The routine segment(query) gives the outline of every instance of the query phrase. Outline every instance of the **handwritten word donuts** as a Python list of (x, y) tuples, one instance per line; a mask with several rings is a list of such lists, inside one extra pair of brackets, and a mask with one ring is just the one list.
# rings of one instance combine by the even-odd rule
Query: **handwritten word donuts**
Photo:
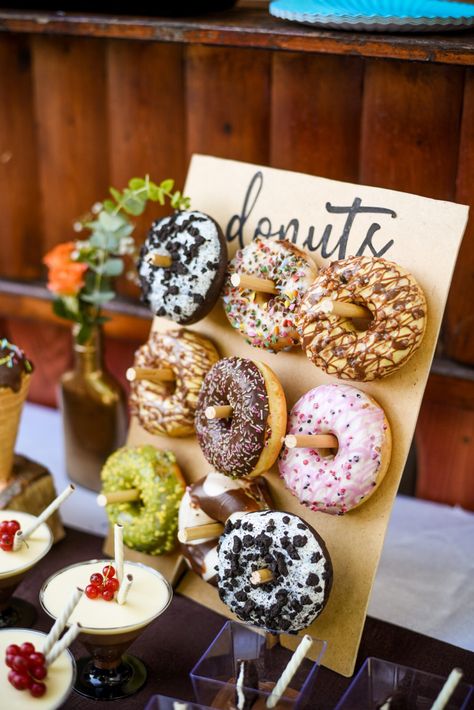
[[(227, 279), (223, 291), (224, 308), (231, 325), (245, 337), (250, 345), (270, 350), (275, 352), (291, 348), (300, 343), (295, 323), (296, 310), (302, 297), (316, 276), (317, 268), (311, 258), (288, 241), (276, 241), (257, 239), (238, 251), (229, 264)], [(233, 285), (236, 275), (257, 277), (274, 285), (268, 300), (260, 299), (260, 294), (251, 288), (242, 288)]]
[[(196, 433), (204, 455), (215, 469), (234, 478), (253, 477), (270, 468), (277, 458), (281, 445), (281, 439), (285, 432), (287, 415), (285, 395), (279, 382), (272, 370), (265, 364), (243, 358), (233, 357), (223, 359), (214, 365), (205, 378), (199, 395), (195, 421)], [(209, 418), (209, 411), (214, 410), (218, 416), (222, 408), (225, 415)]]
[(218, 224), (210, 217), (198, 211), (182, 211), (154, 223), (141, 250), (138, 268), (144, 302), (148, 304), (155, 315), (168, 318), (181, 324), (192, 324), (204, 317), (211, 309), (219, 296), (225, 275), (227, 260), (227, 249), (224, 236)]
[[(130, 403), (132, 414), (137, 416), (142, 427), (151, 433), (172, 436), (186, 436), (194, 433), (194, 418), (199, 392), (205, 375), (219, 358), (217, 351), (209, 340), (190, 331), (177, 327), (165, 333), (152, 332), (148, 341), (136, 351), (131, 387)], [(169, 379), (160, 379), (153, 377), (155, 371), (163, 371), (163, 367), (171, 371)]]
[[(387, 376), (405, 364), (418, 348), (425, 332), (427, 307), (423, 292), (412, 275), (401, 266), (381, 258), (372, 258), (360, 256), (334, 262), (321, 271), (301, 302), (298, 323), (303, 348), (313, 363), (328, 373), (343, 379), (369, 381)], [(373, 318), (365, 331), (357, 330), (351, 319), (341, 317), (332, 313), (332, 301), (357, 304), (367, 308)]]
[[(227, 522), (229, 516), (236, 512), (248, 512), (266, 509), (272, 506), (271, 498), (265, 479), (259, 477), (248, 483), (232, 480), (228, 477), (216, 472), (212, 472), (187, 488), (179, 508), (179, 532), (192, 530), (197, 526), (202, 526), (217, 521), (223, 524)], [(197, 538), (181, 544), (181, 550), (191, 568), (206, 581), (217, 586), (217, 534), (211, 538)]]
[(288, 433), (296, 436), (332, 433), (337, 437), (338, 445), (337, 451), (324, 451), (308, 446), (282, 449), (278, 465), (280, 473), (286, 485), (301, 502), (312, 510), (335, 514), (343, 514), (366, 501), (383, 479), (389, 465), (391, 452), (391, 430), (383, 410), (369, 395), (346, 384), (329, 384), (312, 389), (298, 400), (291, 411), (288, 422)]
[[(243, 514), (237, 513), (229, 519), (219, 540), (218, 555), (219, 573), (218, 586), (220, 598), (240, 620), (277, 632), (296, 632), (308, 626), (322, 611), (326, 604), (332, 584), (332, 564), (324, 542), (312, 527), (297, 516), (276, 510)], [(263, 583), (256, 580), (257, 575), (263, 576), (263, 571), (267, 572)]]

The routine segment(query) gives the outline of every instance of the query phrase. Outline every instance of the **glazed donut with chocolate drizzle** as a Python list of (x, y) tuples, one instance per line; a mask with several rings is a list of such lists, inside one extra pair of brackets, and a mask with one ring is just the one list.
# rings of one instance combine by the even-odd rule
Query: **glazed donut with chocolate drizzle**
[(198, 400), (195, 421), (195, 427), (199, 443), (205, 457), (215, 469), (233, 478), (253, 477), (269, 469), (275, 461), (281, 448), (281, 440), (285, 433), (287, 416), (286, 401), (282, 387), (273, 371), (263, 363), (244, 358), (232, 357), (219, 360), (206, 375)]
[[(194, 434), (194, 417), (199, 394), (204, 377), (210, 369), (219, 359), (219, 354), (211, 342), (205, 338), (183, 328), (176, 327), (164, 333), (152, 332), (148, 340), (135, 354), (130, 400), (131, 411), (138, 419), (142, 427), (150, 433), (175, 437)], [(153, 377), (153, 373), (170, 369), (170, 379), (163, 380)], [(145, 377), (137, 377), (135, 373), (143, 372)]]
[(218, 588), (221, 599), (240, 620), (276, 632), (296, 632), (308, 626), (323, 611), (330, 593), (332, 581), (332, 566), (330, 557), (323, 540), (312, 527), (296, 515), (278, 511), (266, 511), (243, 514), (237, 513), (230, 517), (219, 540), (218, 553)]
[[(258, 238), (237, 252), (229, 264), (227, 277), (222, 296), (226, 314), (232, 326), (242, 334), (250, 345), (276, 352), (290, 349), (300, 343), (295, 321), (297, 308), (302, 297), (317, 275), (317, 267), (311, 257), (286, 240), (278, 241)], [(264, 280), (270, 288), (268, 301), (260, 298), (261, 294), (251, 289), (232, 285), (236, 275), (248, 276)]]
[[(368, 381), (385, 377), (404, 365), (413, 355), (422, 342), (426, 326), (427, 308), (424, 293), (414, 278), (405, 268), (384, 259), (359, 256), (333, 262), (326, 268), (322, 270), (300, 304), (298, 326), (306, 356), (327, 373), (343, 379)], [(334, 301), (345, 303), (354, 303), (369, 310), (371, 318), (366, 331), (358, 330), (350, 319), (339, 316), (332, 312)]]
[(224, 280), (227, 261), (227, 248), (225, 238), (218, 224), (210, 217), (198, 211), (182, 211), (154, 223), (141, 250), (137, 267), (142, 289), (143, 299), (155, 315), (168, 318), (181, 324), (191, 324), (203, 318), (211, 310), (219, 295)]
[[(225, 524), (230, 515), (236, 512), (246, 512), (263, 510), (273, 507), (268, 487), (264, 478), (259, 477), (249, 482), (237, 481), (216, 472), (212, 472), (187, 488), (179, 508), (179, 536), (185, 530), (191, 530), (196, 527), (219, 522)], [(181, 550), (190, 567), (207, 582), (217, 587), (217, 547), (218, 533), (210, 538), (200, 538), (180, 544)]]

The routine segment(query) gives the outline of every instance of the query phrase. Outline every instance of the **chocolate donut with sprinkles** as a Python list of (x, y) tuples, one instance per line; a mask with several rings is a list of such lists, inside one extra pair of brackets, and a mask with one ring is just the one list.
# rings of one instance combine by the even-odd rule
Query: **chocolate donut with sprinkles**
[(137, 268), (142, 290), (142, 297), (155, 315), (168, 318), (181, 324), (191, 324), (205, 317), (215, 304), (223, 284), (227, 262), (227, 248), (225, 238), (219, 225), (210, 217), (198, 211), (181, 211), (154, 223), (141, 250)]
[[(301, 299), (317, 275), (317, 266), (309, 255), (299, 249), (287, 240), (275, 241), (258, 238), (237, 252), (229, 263), (227, 276), (222, 295), (225, 312), (232, 326), (242, 334), (250, 345), (276, 352), (290, 349), (300, 343), (295, 320), (298, 307)], [(269, 295), (268, 300), (258, 291), (251, 288), (253, 280), (257, 289), (259, 279)], [(242, 285), (235, 287), (236, 275), (238, 281), (242, 280)], [(249, 284), (250, 288), (242, 288), (245, 283)]]
[(233, 478), (253, 477), (269, 469), (275, 461), (281, 448), (281, 440), (285, 433), (287, 416), (286, 399), (282, 388), (275, 374), (266, 364), (239, 357), (223, 358), (212, 367), (205, 377), (199, 396), (195, 420), (195, 429), (203, 454), (215, 469)]
[[(321, 271), (301, 302), (298, 317), (298, 327), (302, 340), (302, 346), (308, 358), (327, 373), (342, 379), (369, 381), (387, 376), (405, 364), (413, 355), (421, 344), (426, 329), (427, 306), (424, 294), (414, 277), (404, 268), (385, 259), (360, 256), (333, 262)], [(366, 330), (358, 330), (350, 318), (341, 317), (334, 312), (334, 301), (345, 304), (350, 303), (365, 307), (369, 312), (371, 319)]]
[(238, 618), (246, 622), (271, 631), (295, 633), (309, 626), (322, 612), (327, 602), (332, 584), (332, 563), (324, 542), (315, 530), (298, 516), (278, 511), (264, 511), (244, 514), (236, 513), (230, 517), (219, 540), (218, 555), (218, 588), (221, 599)]

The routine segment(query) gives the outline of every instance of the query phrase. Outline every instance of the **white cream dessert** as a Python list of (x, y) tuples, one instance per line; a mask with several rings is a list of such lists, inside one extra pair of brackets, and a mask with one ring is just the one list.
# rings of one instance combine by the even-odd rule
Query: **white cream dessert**
[(16, 690), (8, 681), (8, 675), (10, 668), (4, 663), (6, 648), (11, 644), (21, 645), (26, 642), (34, 644), (36, 652), (41, 652), (47, 635), (30, 629), (9, 628), (0, 630), (0, 707), (11, 710), (54, 710), (62, 705), (71, 691), (75, 676), (75, 664), (71, 655), (67, 650), (62, 652), (59, 656), (48, 668), (47, 676), (43, 681), (47, 688), (46, 693), (41, 697), (32, 697), (28, 690), (22, 691)]
[[(124, 566), (124, 579), (127, 574), (133, 575), (133, 581), (125, 603), (121, 605), (116, 600), (106, 601), (101, 598), (90, 599), (84, 594), (69, 618), (68, 625), (78, 621), (82, 626), (84, 633), (108, 635), (129, 632), (142, 628), (165, 610), (171, 600), (171, 589), (157, 571), (140, 564), (125, 561)], [(42, 594), (41, 602), (47, 613), (56, 618), (60, 615), (73, 589), (79, 587), (84, 589), (89, 584), (90, 574), (101, 573), (104, 566), (110, 564), (114, 565), (113, 560), (100, 560), (81, 563), (61, 570), (47, 582)]]
[[(7, 578), (16, 574), (27, 570), (48, 553), (53, 541), (52, 534), (47, 524), (43, 523), (26, 541), (24, 541), (18, 551), (7, 551), (0, 549), (0, 579)], [(25, 531), (33, 525), (37, 519), (36, 516), (26, 513), (8, 509), (0, 511), (0, 522), (7, 520), (16, 520), (20, 524), (22, 532)]]

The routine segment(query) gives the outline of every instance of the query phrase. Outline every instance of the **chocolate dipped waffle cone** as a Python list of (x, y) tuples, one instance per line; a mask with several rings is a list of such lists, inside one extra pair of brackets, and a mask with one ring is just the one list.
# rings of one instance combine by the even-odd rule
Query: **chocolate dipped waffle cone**
[(28, 393), (31, 374), (24, 373), (22, 377), (20, 389), (16, 392), (9, 387), (0, 387), (0, 487), (7, 482), (11, 474), (13, 464), (14, 450), (20, 420), (23, 406)]

